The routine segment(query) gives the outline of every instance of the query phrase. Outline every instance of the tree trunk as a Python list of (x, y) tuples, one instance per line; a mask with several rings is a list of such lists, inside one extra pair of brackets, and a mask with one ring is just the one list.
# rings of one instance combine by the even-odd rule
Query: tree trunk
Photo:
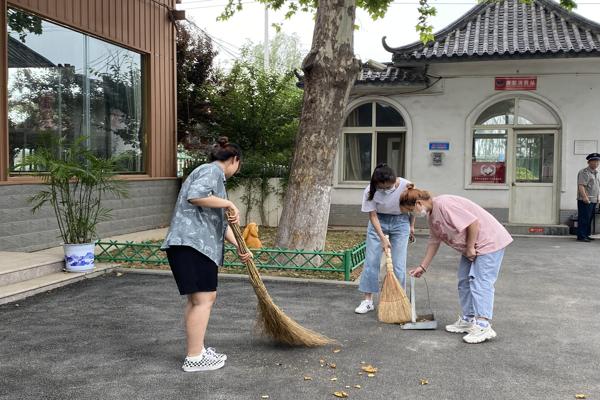
[(324, 0), (319, 1), (311, 50), (303, 62), (304, 78), (304, 95), (302, 112), (288, 187), (285, 198), (277, 236), (277, 245), (281, 247), (311, 250), (323, 249), (327, 231), (332, 183), (335, 161), (344, 112), (349, 94), (360, 66), (353, 53), (353, 39), (356, 5), (356, 0)]

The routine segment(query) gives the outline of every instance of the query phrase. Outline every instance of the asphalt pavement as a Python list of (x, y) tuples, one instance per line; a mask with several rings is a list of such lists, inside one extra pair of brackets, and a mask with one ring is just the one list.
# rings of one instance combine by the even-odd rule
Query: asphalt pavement
[[(172, 278), (164, 275), (112, 274), (84, 281), (0, 307), (0, 399), (264, 399), (278, 400), (333, 399), (335, 391), (345, 391), (350, 399), (570, 399), (582, 393), (589, 399), (600, 399), (600, 295), (600, 242), (579, 243), (570, 238), (518, 238), (507, 250), (497, 288), (494, 325), (498, 338), (476, 346), (463, 343), (460, 335), (444, 332), (443, 325), (454, 322), (459, 312), (456, 288), (457, 253), (443, 246), (427, 276), (433, 311), (441, 328), (434, 331), (402, 331), (398, 326), (379, 323), (374, 312), (362, 316), (352, 312), (361, 299), (356, 286), (300, 282), (266, 282), (269, 292), (286, 313), (305, 326), (337, 339), (341, 345), (315, 349), (279, 347), (259, 335), (254, 328), (256, 300), (248, 280), (222, 278), (205, 342), (230, 357), (221, 371), (185, 374), (181, 369), (185, 348), (182, 314), (184, 299), (179, 296)], [(424, 250), (426, 238), (420, 238), (410, 250), (409, 263), (417, 263)], [(418, 308), (425, 313), (425, 292), (422, 280), (418, 282)], [(378, 369), (371, 378), (361, 368), (370, 364)]]

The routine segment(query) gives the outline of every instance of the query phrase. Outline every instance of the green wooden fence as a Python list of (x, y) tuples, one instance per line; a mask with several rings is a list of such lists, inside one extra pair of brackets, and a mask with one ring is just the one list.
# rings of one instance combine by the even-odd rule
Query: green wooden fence
[[(350, 281), (352, 272), (364, 264), (366, 244), (364, 242), (354, 247), (341, 251), (308, 251), (271, 248), (252, 249), (255, 263), (258, 269), (273, 270), (311, 271), (322, 272), (336, 272), (344, 274), (344, 280)], [(96, 260), (101, 262), (150, 264), (159, 265), (168, 263), (165, 252), (159, 249), (161, 245), (153, 242), (133, 242), (99, 241), (97, 247)], [(244, 267), (243, 263), (239, 260), (235, 247), (226, 244), (224, 258), (224, 267)]]

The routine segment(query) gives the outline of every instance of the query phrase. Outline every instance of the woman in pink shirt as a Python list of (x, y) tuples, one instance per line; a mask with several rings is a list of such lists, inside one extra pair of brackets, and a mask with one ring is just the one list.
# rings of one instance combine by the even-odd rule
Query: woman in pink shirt
[(441, 195), (433, 198), (429, 192), (415, 188), (411, 183), (400, 197), (400, 206), (403, 211), (408, 211), (422, 217), (427, 216), (430, 230), (430, 238), (426, 253), (420, 265), (410, 271), (411, 276), (419, 277), (426, 272), (442, 241), (462, 254), (458, 270), (458, 291), (462, 314), (458, 321), (445, 327), (447, 331), (455, 333), (468, 333), (462, 339), (468, 343), (480, 343), (497, 336), (491, 325), (494, 296), (494, 285), (498, 276), (505, 248), (514, 240), (504, 227), (489, 213), (480, 206), (465, 198), (451, 195)]

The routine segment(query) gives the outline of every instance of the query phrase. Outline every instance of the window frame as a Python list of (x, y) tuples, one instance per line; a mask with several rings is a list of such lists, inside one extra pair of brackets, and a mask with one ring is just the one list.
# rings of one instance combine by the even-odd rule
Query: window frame
[[(464, 187), (467, 190), (475, 190), (479, 189), (488, 190), (509, 190), (513, 181), (515, 141), (515, 130), (522, 131), (556, 130), (560, 135), (561, 127), (561, 119), (554, 109), (542, 100), (526, 95), (511, 94), (507, 96), (497, 97), (492, 101), (485, 102), (479, 105), (475, 112), (472, 112), (467, 121), (467, 139), (468, 149), (466, 149)], [(476, 130), (493, 130), (500, 129), (506, 130), (507, 134), (505, 161), (505, 168), (506, 172), (505, 183), (473, 183), (472, 179), (473, 147)], [(515, 106), (513, 124), (497, 125), (477, 125), (475, 123), (482, 113), (497, 103), (511, 99), (515, 101)], [(531, 101), (537, 103), (546, 109), (556, 120), (558, 124), (519, 124), (519, 104), (520, 100)]]
[[(377, 98), (373, 99), (365, 99), (357, 103), (353, 104), (345, 115), (343, 125), (346, 119), (355, 109), (368, 103), (371, 103), (372, 110), (371, 121), (371, 126), (366, 127), (350, 127), (342, 126), (342, 132), (340, 140), (340, 146), (338, 152), (340, 156), (337, 170), (338, 176), (336, 187), (343, 188), (350, 188), (363, 187), (369, 183), (369, 180), (363, 181), (345, 180), (345, 175), (346, 157), (345, 153), (346, 147), (346, 138), (348, 133), (359, 133), (371, 135), (371, 165), (370, 167), (371, 175), (377, 163), (377, 157), (378, 133), (392, 133), (403, 134), (405, 142), (404, 146), (405, 162), (404, 168), (406, 175), (407, 165), (406, 160), (408, 157), (407, 153), (408, 143), (407, 133), (409, 130), (409, 122), (404, 112), (397, 105), (393, 104), (385, 99)], [(404, 121), (404, 126), (392, 126), (380, 127), (376, 126), (376, 107), (377, 103), (381, 103), (393, 108), (397, 112), (398, 112)]]

